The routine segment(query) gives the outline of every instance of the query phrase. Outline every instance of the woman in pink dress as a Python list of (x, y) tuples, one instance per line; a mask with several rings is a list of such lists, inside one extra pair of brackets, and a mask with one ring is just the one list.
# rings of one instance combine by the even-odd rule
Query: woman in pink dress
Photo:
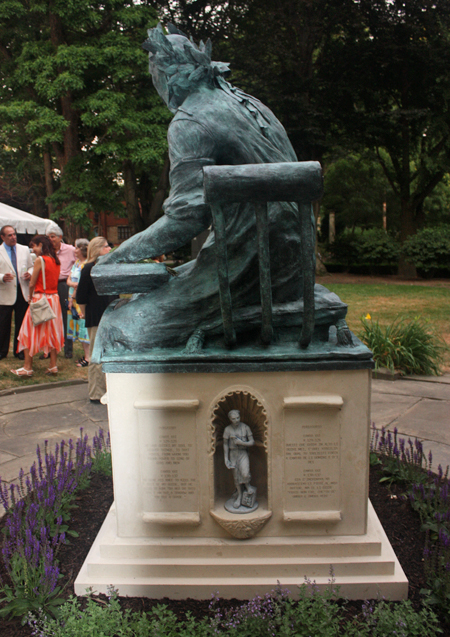
[[(30, 282), (30, 294), (28, 302), (39, 300), (45, 294), (50, 305), (55, 315), (55, 318), (35, 326), (32, 320), (29, 307), (26, 313), (18, 337), (18, 351), (24, 351), (24, 367), (10, 371), (17, 376), (32, 376), (33, 356), (41, 351), (50, 356), (50, 364), (46, 374), (56, 375), (58, 371), (57, 364), (57, 354), (64, 345), (64, 334), (61, 309), (57, 289), (60, 267), (60, 263), (50, 239), (43, 235), (36, 235), (29, 244), (36, 256), (34, 267)], [(45, 263), (45, 274), (46, 284), (44, 293), (42, 270), (42, 259)]]

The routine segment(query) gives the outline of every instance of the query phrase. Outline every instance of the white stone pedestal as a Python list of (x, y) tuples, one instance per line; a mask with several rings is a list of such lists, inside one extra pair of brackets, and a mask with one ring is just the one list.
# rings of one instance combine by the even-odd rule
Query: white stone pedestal
[[(102, 593), (111, 584), (123, 595), (143, 595), (155, 598), (208, 598), (217, 590), (221, 596), (244, 599), (273, 590), (277, 582), (293, 591), (307, 577), (323, 587), (328, 583), (331, 567), (342, 594), (357, 600), (382, 595), (392, 599), (406, 598), (408, 583), (373, 509), (368, 504), (368, 463), (370, 387), (370, 369), (347, 369), (333, 370), (201, 373), (108, 373), (108, 407), (112, 447), (115, 502), (75, 582), (75, 592), (82, 595), (89, 586)], [(250, 426), (257, 444), (249, 449), (252, 484), (257, 487), (258, 510), (244, 515), (228, 513), (223, 506), (234, 490), (231, 473), (224, 465), (222, 436), (230, 409), (240, 409), (242, 421)]]

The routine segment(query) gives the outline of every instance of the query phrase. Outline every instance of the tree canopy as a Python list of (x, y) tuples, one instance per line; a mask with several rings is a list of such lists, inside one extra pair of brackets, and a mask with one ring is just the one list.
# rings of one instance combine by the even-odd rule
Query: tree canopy
[[(167, 22), (168, 18), (195, 40), (213, 38), (213, 58), (232, 63), (232, 82), (267, 103), (284, 124), (299, 158), (330, 162), (330, 158), (363, 154), (368, 150), (376, 156), (395, 199), (402, 241), (434, 215), (427, 215), (432, 195), (450, 170), (450, 45), (450, 5), (447, 0), (299, 0), (105, 0), (3, 0), (0, 6), (1, 104), (0, 162), (4, 192), (16, 191), (37, 202), (44, 192), (56, 212), (82, 221), (86, 210), (119, 210), (124, 199), (136, 231), (155, 218), (166, 188), (167, 161), (163, 172), (166, 127), (170, 116), (151, 86), (144, 52), (139, 49), (147, 28), (155, 25), (157, 13)], [(447, 199), (438, 196), (439, 206)]]
[(328, 41), (323, 51), (324, 64), (321, 70), (324, 90), (337, 132), (346, 135), (346, 145), (354, 144), (374, 150), (401, 207), (400, 232), (402, 241), (424, 223), (423, 203), (450, 170), (450, 78), (448, 72), (450, 61), (450, 7), (447, 1), (409, 0), (362, 0), (349, 3), (356, 9), (352, 30)]
[(77, 223), (86, 224), (88, 211), (122, 211), (124, 198), (136, 231), (148, 225), (153, 195), (157, 188), (166, 150), (166, 130), (170, 115), (153, 89), (147, 67), (147, 56), (140, 46), (146, 36), (146, 29), (157, 24), (156, 14), (146, 0), (136, 3), (131, 0), (25, 0), (3, 0), (0, 6), (1, 78), (0, 87), (1, 171), (10, 175), (12, 170), (29, 177), (37, 171), (40, 178), (36, 187), (45, 192), (50, 213)]
[(213, 52), (231, 63), (234, 82), (267, 103), (284, 124), (300, 159), (321, 159), (337, 147), (346, 152), (362, 152), (368, 148), (375, 153), (401, 209), (401, 234), (403, 239), (424, 223), (424, 202), (450, 170), (449, 126), (450, 66), (450, 5), (447, 0), (303, 0), (246, 0), (242, 2), (210, 3), (205, 0), (166, 0), (158, 3), (189, 35), (205, 37), (208, 28), (223, 40), (218, 48), (215, 41)]

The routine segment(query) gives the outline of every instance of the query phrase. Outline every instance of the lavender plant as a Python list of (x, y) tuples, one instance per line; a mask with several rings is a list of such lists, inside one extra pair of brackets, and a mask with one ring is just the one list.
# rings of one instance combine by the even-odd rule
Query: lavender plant
[(75, 443), (71, 440), (67, 443), (63, 441), (55, 446), (54, 453), (49, 450), (47, 441), (45, 441), (43, 455), (39, 444), (36, 451), (37, 458), (26, 477), (22, 468), (19, 474), (19, 484), (7, 485), (0, 480), (0, 500), (6, 512), (10, 513), (21, 499), (25, 502), (25, 508), (34, 503), (39, 504), (38, 520), (50, 528), (52, 536), (59, 532), (66, 532), (69, 528), (62, 524), (70, 518), (70, 511), (73, 506), (73, 495), (76, 490), (85, 488), (89, 482), (89, 475), (92, 467), (91, 450), (88, 444), (88, 435), (83, 436), (82, 428), (79, 437)]
[(423, 593), (428, 595), (430, 604), (437, 605), (449, 618), (450, 612), (450, 536), (447, 530), (441, 529), (436, 540), (432, 541), (430, 537), (430, 533), (427, 534), (424, 552), (424, 569), (429, 588), (422, 591)]
[(450, 492), (448, 480), (449, 467), (444, 473), (440, 464), (438, 470), (438, 474), (435, 475), (430, 472), (426, 483), (416, 483), (411, 485), (408, 495), (412, 508), (418, 512), (420, 516), (424, 530), (428, 531), (432, 540), (437, 540), (440, 530), (450, 531)]
[(230, 637), (273, 637), (277, 634), (285, 604), (289, 603), (289, 592), (279, 586), (271, 593), (267, 593), (264, 597), (258, 596), (239, 607), (228, 609), (222, 612), (218, 604), (219, 600), (218, 596), (213, 596), (210, 605), (210, 609), (214, 614), (211, 623), (215, 633), (225, 634)]
[(383, 428), (379, 431), (372, 422), (372, 431), (370, 447), (371, 457), (371, 464), (381, 464), (384, 475), (380, 481), (389, 483), (398, 482), (407, 483), (422, 482), (427, 479), (427, 473), (431, 473), (432, 463), (432, 457), (431, 450), (428, 456), (424, 453), (422, 442), (416, 438), (414, 440), (399, 438), (397, 428), (392, 432)]
[(399, 438), (396, 427), (393, 434), (383, 428), (379, 432), (373, 424), (370, 448), (372, 464), (379, 463), (385, 475), (380, 481), (401, 482), (407, 484), (407, 496), (411, 506), (420, 516), (422, 527), (426, 532), (426, 541), (424, 551), (424, 570), (429, 588), (422, 591), (427, 597), (429, 603), (437, 605), (444, 613), (450, 614), (450, 491), (448, 478), (449, 467), (444, 471), (439, 464), (437, 474), (432, 473), (432, 456), (431, 452), (426, 457), (421, 441)]
[(20, 509), (21, 501), (16, 508), (13, 515), (8, 518), (6, 528), (7, 534), (2, 551), (2, 557), (12, 585), (5, 584), (0, 587), (4, 597), (0, 599), (5, 605), (0, 610), (0, 618), (8, 615), (25, 617), (29, 611), (37, 611), (41, 608), (45, 608), (47, 612), (54, 614), (57, 606), (63, 603), (65, 599), (58, 597), (62, 587), (56, 584), (61, 577), (55, 556), (60, 546), (65, 540), (64, 532), (51, 538), (46, 527), (38, 528), (36, 517), (32, 512), (33, 521), (26, 530), (24, 542), (21, 536), (20, 529), (22, 521), (17, 513)]
[(96, 436), (94, 436), (92, 442), (92, 471), (100, 473), (104, 475), (111, 476), (112, 472), (111, 450), (110, 435), (108, 431), (106, 436), (101, 428)]
[(223, 612), (218, 605), (219, 598), (214, 596), (210, 605), (210, 610), (214, 612), (211, 622), (215, 634), (223, 634), (229, 637), (308, 637), (312, 635), (319, 635), (323, 637), (334, 637), (340, 634), (341, 608), (335, 603), (339, 596), (339, 589), (335, 584), (333, 569), (330, 568), (330, 579), (325, 590), (320, 591), (316, 583), (305, 578), (305, 582), (298, 588), (298, 600), (293, 599), (288, 590), (281, 588), (279, 582), (276, 589), (262, 597), (258, 596), (241, 606), (229, 609)]
[(429, 595), (430, 603), (439, 606), (448, 616), (450, 613), (450, 500), (448, 477), (448, 466), (445, 474), (440, 466), (438, 474), (430, 479), (429, 483), (412, 485), (409, 495), (411, 505), (420, 515), (423, 527), (426, 532), (426, 538), (424, 552), (424, 569), (429, 589), (422, 591)]
[[(80, 435), (75, 444), (71, 439), (67, 444), (63, 441), (55, 446), (55, 451), (51, 453), (46, 440), (43, 453), (37, 446), (37, 458), (26, 477), (22, 469), (19, 475), (19, 484), (7, 485), (0, 480), (0, 500), (6, 512), (2, 557), (8, 577), (8, 582), (0, 582), (0, 601), (4, 604), (0, 611), (0, 616), (25, 616), (28, 611), (43, 608), (54, 615), (56, 607), (64, 600), (58, 597), (61, 589), (57, 582), (61, 578), (57, 557), (59, 547), (66, 542), (66, 535), (77, 536), (68, 527), (76, 490), (84, 488), (88, 485), (93, 462), (88, 439), (81, 428)], [(104, 454), (108, 444), (101, 430), (96, 438), (94, 457)]]

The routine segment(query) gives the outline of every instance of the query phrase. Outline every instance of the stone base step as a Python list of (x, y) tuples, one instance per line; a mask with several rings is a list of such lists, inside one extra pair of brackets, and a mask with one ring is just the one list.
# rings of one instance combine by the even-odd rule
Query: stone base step
[(331, 568), (341, 595), (354, 599), (363, 599), (380, 595), (393, 599), (406, 599), (408, 587), (406, 578), (372, 507), (369, 502), (368, 532), (365, 536), (282, 538), (254, 538), (250, 540), (225, 540), (210, 538), (118, 538), (115, 534), (116, 524), (114, 507), (109, 513), (75, 582), (75, 592), (82, 595), (89, 586), (99, 592), (107, 592), (107, 587), (113, 585), (122, 595), (145, 596), (155, 598), (169, 597), (175, 599), (208, 599), (215, 590), (224, 598), (231, 597), (246, 599), (269, 592), (275, 588), (278, 581), (294, 594), (296, 589), (305, 579), (314, 580), (321, 589), (329, 584)]
[(336, 577), (347, 575), (357, 575), (362, 571), (369, 575), (393, 575), (395, 568), (394, 562), (388, 557), (383, 558), (378, 556), (373, 559), (348, 556), (348, 558), (305, 558), (298, 560), (287, 558), (267, 558), (263, 560), (255, 558), (218, 559), (218, 560), (197, 558), (193, 559), (163, 560), (104, 560), (100, 563), (88, 565), (88, 573), (90, 577), (101, 577), (106, 568), (111, 577), (172, 578), (172, 577), (188, 579), (191, 577), (211, 579), (215, 573), (220, 573), (221, 578), (232, 578), (238, 573), (244, 577), (252, 577), (254, 573), (263, 578), (271, 578), (276, 581), (282, 577), (294, 577), (301, 582), (305, 576), (313, 578), (328, 576), (332, 567)]
[[(278, 583), (271, 578), (216, 578), (196, 578), (188, 581), (184, 578), (121, 578), (120, 584), (114, 585), (122, 596), (180, 600), (187, 599), (210, 600), (213, 593), (224, 599), (248, 600), (275, 591)], [(390, 576), (356, 576), (336, 577), (334, 587), (337, 597), (352, 599), (376, 599), (380, 597), (390, 600), (408, 599), (408, 581), (396, 572)], [(75, 594), (84, 595), (93, 586), (95, 592), (106, 594), (111, 584), (110, 578), (96, 578), (94, 585), (81, 578), (81, 572), (75, 584)], [(283, 589), (287, 589), (294, 599), (298, 594), (298, 587), (306, 581), (300, 578), (280, 578), (279, 583)], [(313, 578), (314, 586), (324, 592), (330, 585), (330, 576)]]
[(325, 544), (324, 536), (278, 537), (257, 537), (245, 540), (197, 537), (145, 538), (118, 538), (115, 533), (115, 517), (113, 504), (110, 514), (104, 523), (102, 541), (100, 551), (102, 559), (179, 559), (181, 555), (193, 558), (231, 559), (236, 556), (236, 546), (245, 546), (245, 557), (250, 558), (257, 558), (263, 555), (267, 558), (296, 558), (345, 557), (349, 555), (362, 556), (382, 555), (382, 541), (376, 529), (368, 529), (368, 534), (356, 536), (329, 536)]

